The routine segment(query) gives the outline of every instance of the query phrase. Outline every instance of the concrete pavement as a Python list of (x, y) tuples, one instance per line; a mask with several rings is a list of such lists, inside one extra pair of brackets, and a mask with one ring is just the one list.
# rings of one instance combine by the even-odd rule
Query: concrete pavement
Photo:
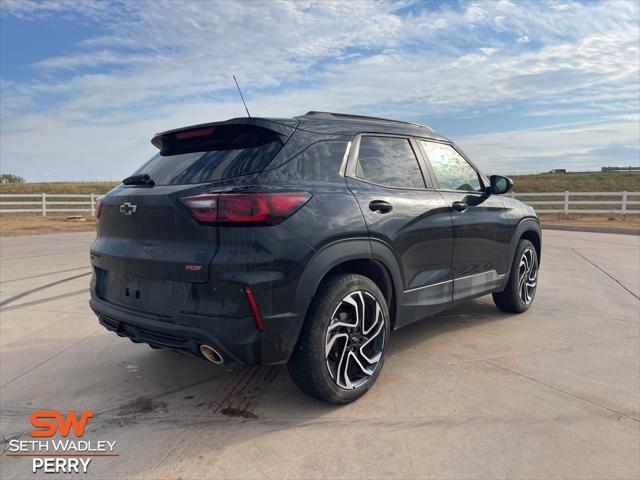
[[(521, 316), (501, 313), (487, 296), (393, 333), (390, 354), (378, 383), (361, 401), (342, 407), (327, 406), (301, 394), (290, 381), (285, 367), (216, 367), (201, 360), (132, 343), (102, 329), (88, 306), (88, 247), (93, 235), (82, 233), (0, 238), (0, 391), (0, 429), (5, 439), (29, 439), (31, 411), (46, 409), (95, 411), (83, 439), (117, 441), (118, 457), (94, 458), (89, 469), (91, 478), (275, 478), (638, 478), (640, 473), (640, 237), (545, 230), (540, 284), (534, 306)], [(3, 479), (33, 477), (30, 458), (0, 457), (0, 472)]]

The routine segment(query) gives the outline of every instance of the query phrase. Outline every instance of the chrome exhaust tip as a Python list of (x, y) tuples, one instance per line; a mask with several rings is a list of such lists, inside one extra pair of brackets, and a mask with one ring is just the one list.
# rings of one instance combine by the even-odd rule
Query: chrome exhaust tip
[(220, 365), (224, 363), (223, 356), (216, 350), (210, 346), (206, 345), (201, 345), (200, 350), (201, 354), (208, 360), (216, 365)]

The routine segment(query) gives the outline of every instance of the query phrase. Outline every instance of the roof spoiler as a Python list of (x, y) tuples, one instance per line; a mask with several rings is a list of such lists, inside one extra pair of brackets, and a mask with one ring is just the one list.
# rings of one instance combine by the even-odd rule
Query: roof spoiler
[(207, 123), (188, 126), (175, 129), (169, 130), (155, 134), (151, 141), (152, 145), (162, 151), (170, 143), (176, 140), (180, 140), (202, 136), (209, 135), (214, 131), (215, 127), (223, 125), (248, 125), (267, 129), (276, 132), (284, 137), (283, 144), (294, 131), (300, 120), (274, 120), (262, 118), (250, 117), (240, 117), (224, 121)]

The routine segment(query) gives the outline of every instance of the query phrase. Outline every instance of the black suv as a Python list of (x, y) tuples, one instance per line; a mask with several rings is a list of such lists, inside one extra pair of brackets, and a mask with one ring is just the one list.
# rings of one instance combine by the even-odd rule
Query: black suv
[(139, 343), (191, 353), (217, 364), (229, 361), (245, 364), (287, 364), (293, 380), (306, 393), (333, 403), (349, 403), (364, 394), (379, 376), (388, 348), (390, 331), (441, 311), (467, 299), (491, 293), (499, 309), (519, 313), (529, 308), (535, 295), (541, 246), (540, 225), (533, 209), (504, 194), (513, 187), (508, 177), (482, 175), (454, 143), (425, 126), (377, 118), (312, 111), (296, 118), (242, 118), (166, 131), (151, 139), (158, 153), (102, 199), (98, 212), (97, 237), (90, 250), (93, 269), (90, 304), (104, 327)]

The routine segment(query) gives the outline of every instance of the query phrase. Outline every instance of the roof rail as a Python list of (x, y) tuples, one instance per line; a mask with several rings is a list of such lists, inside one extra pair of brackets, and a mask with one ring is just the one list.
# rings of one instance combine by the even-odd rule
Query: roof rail
[(432, 128), (428, 126), (411, 122), (390, 119), (379, 117), (340, 113), (317, 111), (309, 111), (303, 115), (298, 116), (295, 118), (323, 119), (328, 120), (335, 119), (333, 120), (342, 119), (365, 120), (404, 124), (416, 126), (421, 128), (425, 128), (432, 132), (434, 132)]

